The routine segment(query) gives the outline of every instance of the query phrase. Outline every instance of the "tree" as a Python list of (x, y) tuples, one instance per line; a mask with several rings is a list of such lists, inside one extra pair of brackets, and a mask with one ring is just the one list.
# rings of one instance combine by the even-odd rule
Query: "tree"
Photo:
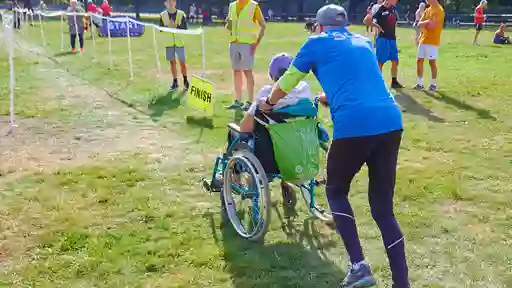
[(301, 21), (303, 21), (305, 17), (304, 16), (304, 7), (305, 1), (303, 0), (299, 0), (297, 1), (298, 3), (298, 11), (299, 17), (297, 18)]
[(141, 5), (140, 0), (136, 0), (132, 1), (135, 3), (133, 3), (135, 10), (137, 20), (138, 19), (140, 19), (140, 11)]

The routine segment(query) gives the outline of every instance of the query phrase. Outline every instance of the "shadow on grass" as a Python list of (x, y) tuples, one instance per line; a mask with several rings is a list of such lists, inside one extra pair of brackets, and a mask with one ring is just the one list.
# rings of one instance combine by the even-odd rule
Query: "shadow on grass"
[(327, 258), (323, 250), (331, 242), (324, 243), (325, 241), (317, 230), (315, 224), (316, 222), (309, 218), (304, 221), (304, 227), (302, 231), (293, 226), (284, 228), (287, 232), (288, 241), (277, 243), (256, 243), (245, 240), (236, 234), (228, 219), (221, 227), (221, 237), (217, 236), (215, 221), (213, 215), (209, 214), (210, 222), (215, 240), (223, 249), (223, 254), (227, 269), (231, 275), (232, 286), (238, 288), (254, 287), (258, 288), (279, 287), (336, 287), (346, 274)]
[[(186, 123), (190, 125), (194, 125), (200, 127), (200, 128), (204, 128), (213, 129), (214, 127), (213, 119), (211, 117), (197, 116), (187, 116), (186, 119)], [(201, 137), (202, 135), (202, 130), (200, 133)]]
[(485, 109), (476, 107), (459, 100), (450, 96), (449, 96), (442, 92), (433, 93), (428, 91), (423, 91), (426, 95), (434, 99), (445, 103), (453, 106), (461, 110), (469, 111), (471, 112), (475, 112), (479, 118), (480, 118), (494, 121), (498, 119), (492, 115), (490, 111)]
[(153, 121), (158, 121), (163, 115), (166, 111), (178, 108), (181, 104), (181, 100), (183, 99), (187, 92), (181, 91), (172, 91), (174, 92), (169, 92), (164, 95), (159, 96), (154, 98), (148, 105), (148, 109), (150, 112), (150, 116)]
[(60, 52), (53, 55), (53, 57), (59, 58), (57, 57), (63, 57), (77, 54), (75, 53), (70, 51), (66, 51), (64, 52)]
[(194, 116), (190, 116), (190, 115), (186, 117), (186, 122), (188, 125), (197, 126), (199, 129), (198, 135), (196, 141), (195, 139), (195, 143), (201, 143), (203, 135), (204, 135), (204, 129), (211, 129), (215, 128), (214, 126), (213, 119), (208, 117)]
[(409, 94), (402, 91), (397, 91), (395, 95), (395, 99), (400, 105), (406, 113), (407, 113), (424, 117), (428, 120), (434, 122), (440, 123), (444, 123), (446, 121), (442, 118), (441, 118), (434, 114), (434, 112), (429, 109), (424, 107)]

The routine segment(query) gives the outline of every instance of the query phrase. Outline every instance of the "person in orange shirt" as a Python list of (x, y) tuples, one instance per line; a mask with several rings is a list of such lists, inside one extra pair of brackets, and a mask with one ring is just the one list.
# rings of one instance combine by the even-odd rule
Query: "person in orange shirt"
[[(264, 35), (266, 27), (266, 22), (260, 7), (258, 3), (252, 0), (236, 0), (230, 4), (229, 12), (227, 18), (226, 29), (231, 32), (230, 55), (234, 78), (235, 94), (235, 102), (227, 108), (230, 109), (235, 109), (250, 105), (254, 98), (254, 88), (255, 84), (253, 72), (254, 58), (255, 51), (262, 39)], [(245, 75), (247, 86), (248, 100), (245, 106), (242, 102), (243, 75)]]
[(432, 77), (429, 90), (433, 92), (437, 91), (437, 65), (436, 61), (438, 54), (445, 16), (444, 8), (439, 4), (438, 0), (427, 0), (430, 7), (426, 9), (418, 24), (418, 26), (421, 30), (418, 49), (417, 60), (417, 78), (418, 82), (414, 89), (423, 90), (423, 73), (424, 59), (427, 58), (431, 67)]
[(473, 45), (479, 45), (478, 42), (478, 37), (480, 33), (480, 32), (483, 28), (483, 24), (485, 19), (484, 11), (488, 6), (487, 7), (487, 2), (486, 0), (482, 0), (475, 10), (474, 21), (476, 30), (474, 36)]

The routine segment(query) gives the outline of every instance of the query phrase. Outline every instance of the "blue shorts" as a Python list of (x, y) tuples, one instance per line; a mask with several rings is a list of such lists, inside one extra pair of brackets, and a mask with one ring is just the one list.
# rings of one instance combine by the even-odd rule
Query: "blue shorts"
[(389, 61), (398, 61), (398, 50), (396, 40), (392, 40), (381, 37), (377, 37), (376, 42), (376, 54), (378, 62), (383, 64)]

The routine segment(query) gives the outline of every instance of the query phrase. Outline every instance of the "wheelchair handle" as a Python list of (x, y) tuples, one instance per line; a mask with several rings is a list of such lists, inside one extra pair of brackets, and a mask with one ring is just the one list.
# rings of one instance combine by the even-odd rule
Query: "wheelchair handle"
[(314, 101), (314, 105), (317, 110), (318, 110), (319, 106), (319, 102), (320, 98), (319, 96), (315, 96)]

